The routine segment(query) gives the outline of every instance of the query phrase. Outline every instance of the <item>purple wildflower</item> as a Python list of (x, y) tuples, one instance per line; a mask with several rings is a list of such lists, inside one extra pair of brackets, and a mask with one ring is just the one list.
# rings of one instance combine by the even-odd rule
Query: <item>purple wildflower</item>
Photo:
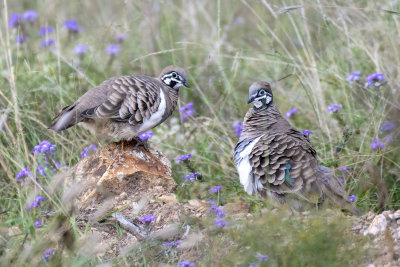
[(126, 38), (126, 34), (123, 34), (116, 36), (116, 40), (119, 42), (121, 42), (125, 40)]
[(21, 44), (27, 41), (27, 37), (25, 36), (19, 35), (14, 38), (14, 39), (16, 43)]
[(213, 187), (208, 191), (211, 193), (215, 193), (219, 191), (222, 187), (221, 185)]
[(259, 267), (260, 265), (260, 264), (256, 262), (253, 262), (249, 264), (249, 267)]
[(194, 114), (195, 112), (195, 110), (193, 108), (194, 103), (192, 102), (190, 102), (180, 108), (179, 111), (181, 115), (181, 120), (182, 120), (187, 117)]
[(164, 244), (166, 246), (164, 247), (169, 247), (174, 245), (174, 244), (173, 240), (172, 242), (168, 242)]
[(216, 213), (217, 217), (222, 218), (226, 216), (224, 212), (216, 205), (212, 205), (209, 210), (210, 214), (211, 212), (215, 212)]
[(150, 222), (155, 220), (156, 218), (156, 217), (152, 215), (149, 215), (145, 216), (141, 218), (140, 219), (141, 222)]
[(151, 131), (147, 131), (143, 133), (138, 136), (141, 140), (145, 140), (150, 139), (153, 137), (154, 133)]
[(86, 45), (82, 44), (78, 45), (76, 45), (73, 50), (73, 53), (77, 55), (82, 55), (86, 53), (87, 49)]
[[(36, 168), (36, 172), (40, 175), (43, 176), (47, 175), (45, 173), (45, 170), (42, 165), (38, 165)], [(36, 177), (36, 174), (35, 175)]]
[(361, 73), (360, 71), (354, 71), (350, 73), (346, 79), (346, 81), (348, 81), (351, 85), (353, 82), (354, 81), (359, 81)]
[(304, 135), (309, 136), (312, 132), (308, 130), (303, 130), (302, 133)]
[(192, 182), (197, 178), (198, 174), (197, 171), (196, 173), (190, 174), (189, 173), (186, 177), (185, 175), (184, 181), (189, 180), (191, 182)]
[(163, 244), (167, 247), (173, 246), (177, 246), (183, 242), (180, 241), (174, 241), (170, 242)]
[(215, 209), (216, 215), (220, 218), (222, 218), (226, 216), (224, 212), (222, 212), (224, 211), (218, 208)]
[(212, 205), (216, 203), (216, 200), (208, 200), (207, 202), (208, 204), (212, 204)]
[(35, 200), (31, 203), (29, 207), (30, 207), (30, 211), (31, 210), (35, 207), (39, 207), (38, 206), (41, 202), (41, 201), (45, 199), (46, 198), (39, 195), (37, 196), (36, 196)]
[(181, 115), (181, 120), (182, 120), (187, 117), (192, 115), (196, 112), (195, 111), (194, 109), (190, 109), (186, 111), (182, 114), (184, 115)]
[(68, 20), (64, 21), (64, 25), (69, 31), (70, 32), (77, 32), (81, 31), (81, 28), (80, 28), (76, 19), (71, 19), (73, 20)]
[(234, 128), (237, 135), (238, 136), (240, 136), (242, 132), (243, 128), (243, 123), (241, 123), (235, 122), (233, 125)]
[(371, 143), (371, 146), (372, 150), (377, 150), (379, 148), (384, 148), (385, 144), (382, 142), (377, 138)]
[(35, 227), (38, 227), (42, 225), (42, 221), (40, 220), (39, 220), (34, 223)]
[(174, 241), (170, 242), (168, 242), (164, 244), (166, 247), (169, 247), (174, 245)]
[(38, 15), (36, 11), (32, 10), (29, 10), (25, 11), (22, 15), (22, 20), (25, 21), (30, 21), (30, 22), (34, 21), (37, 17)]
[(287, 112), (286, 113), (286, 118), (289, 119), (290, 119), (291, 116), (297, 113), (298, 113), (298, 109), (297, 108), (293, 108), (295, 109), (292, 109)]
[(344, 182), (344, 179), (341, 178), (340, 180), (339, 178), (339, 182), (342, 183)]
[(185, 261), (182, 261), (178, 263), (178, 267), (196, 267), (196, 264), (187, 260), (183, 260)]
[(383, 73), (375, 73), (370, 75), (366, 78), (366, 82), (364, 86), (366, 89), (366, 87), (370, 87), (372, 85), (376, 86), (374, 87), (379, 87), (382, 83), (386, 82), (386, 80)]
[(96, 151), (97, 150), (97, 146), (95, 145), (91, 145), (87, 147), (81, 152), (81, 155), (80, 153), (81, 158), (84, 158), (88, 156), (89, 149), (90, 150)]
[(119, 44), (113, 44), (106, 47), (106, 52), (111, 55), (115, 55), (118, 54), (120, 46)]
[(9, 21), (9, 25), (10, 27), (14, 27), (18, 26), (21, 22), (20, 15), (16, 13), (14, 13), (10, 16)]
[(43, 140), (40, 144), (36, 145), (32, 151), (35, 155), (40, 154), (48, 154), (52, 155), (56, 149), (56, 145), (52, 144), (47, 140)]
[(343, 172), (348, 172), (348, 167), (346, 166), (342, 166), (344, 167), (340, 167), (339, 170), (341, 170)]
[(259, 260), (260, 261), (268, 261), (268, 256), (260, 253), (257, 253), (257, 257)]
[(40, 43), (41, 46), (44, 47), (48, 47), (54, 45), (54, 40), (51, 38), (47, 38), (49, 39), (42, 40)]
[(189, 185), (189, 184), (184, 183), (187, 181), (191, 182), (190, 183), (194, 182), (195, 178), (196, 179), (198, 175), (197, 171), (196, 173), (186, 175), (184, 179), (183, 178), (184, 184), (183, 182), (182, 186)]
[(216, 226), (219, 227), (224, 227), (229, 225), (229, 223), (220, 218), (218, 218), (213, 221)]
[(190, 102), (186, 104), (179, 109), (179, 113), (181, 113), (187, 109), (192, 109), (194, 105), (194, 103), (192, 102)]
[(352, 203), (353, 202), (356, 200), (356, 196), (355, 195), (351, 195), (350, 197), (349, 195), (349, 199)]
[(31, 174), (31, 172), (29, 168), (25, 168), (21, 170), (17, 173), (17, 174), (15, 178), (15, 181), (17, 181), (21, 178), (28, 176), (32, 175)]
[(187, 155), (183, 155), (176, 159), (175, 161), (177, 162), (181, 162), (187, 160), (189, 160), (191, 158), (191, 154), (185, 154)]
[(46, 262), (47, 262), (47, 261), (50, 256), (55, 254), (55, 253), (54, 249), (50, 249), (46, 250), (43, 254), (43, 261)]
[(342, 105), (334, 104), (330, 106), (328, 106), (327, 110), (329, 114), (331, 114), (338, 111), (342, 108)]
[(382, 123), (380, 127), (380, 131), (388, 131), (392, 129), (395, 125), (393, 122), (387, 121), (383, 123)]
[(48, 34), (53, 32), (55, 30), (51, 27), (49, 27), (43, 26), (45, 27), (41, 27), (40, 32), (40, 36), (44, 36), (48, 35)]

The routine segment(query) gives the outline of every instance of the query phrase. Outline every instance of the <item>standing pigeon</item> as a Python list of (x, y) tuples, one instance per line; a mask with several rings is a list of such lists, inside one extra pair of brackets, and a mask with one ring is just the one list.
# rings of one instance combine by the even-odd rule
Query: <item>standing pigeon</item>
[(174, 66), (169, 66), (163, 69), (159, 77), (155, 78), (147, 76), (123, 76), (113, 77), (105, 81), (98, 86), (89, 90), (83, 95), (72, 105), (66, 107), (55, 117), (54, 122), (49, 128), (55, 131), (62, 131), (78, 123), (85, 127), (105, 136), (129, 141), (135, 139), (138, 144), (143, 144), (147, 150), (147, 144), (140, 140), (137, 136), (144, 132), (157, 126), (166, 120), (172, 113), (177, 105), (179, 90), (182, 86), (189, 87), (186, 78), (186, 73), (182, 68)]
[(247, 103), (253, 103), (254, 107), (249, 110), (244, 118), (243, 129), (238, 142), (234, 150), (234, 160), (241, 183), (248, 194), (260, 194), (265, 197), (267, 189), (272, 199), (281, 204), (288, 203), (291, 208), (296, 210), (308, 206), (321, 206), (325, 201), (331, 206), (349, 210), (358, 215), (362, 214), (349, 199), (348, 194), (334, 175), (332, 170), (324, 166), (319, 166), (316, 157), (316, 153), (306, 136), (292, 127), (287, 120), (283, 118), (273, 102), (273, 95), (269, 83), (265, 82), (254, 82), (249, 89), (249, 98)]

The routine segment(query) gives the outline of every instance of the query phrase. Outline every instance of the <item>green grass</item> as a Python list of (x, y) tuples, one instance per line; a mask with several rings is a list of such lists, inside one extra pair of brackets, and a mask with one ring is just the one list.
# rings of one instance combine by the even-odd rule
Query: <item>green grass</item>
[[(182, 154), (192, 153), (191, 167), (202, 175), (203, 180), (176, 191), (182, 201), (194, 198), (208, 199), (208, 188), (217, 185), (224, 186), (219, 200), (222, 204), (240, 199), (250, 204), (254, 215), (269, 204), (242, 192), (231, 156), (237, 137), (231, 124), (241, 121), (249, 107), (246, 103), (249, 85), (256, 80), (267, 80), (272, 82), (275, 101), (282, 114), (296, 107), (300, 111), (289, 120), (299, 130), (308, 129), (312, 131), (311, 141), (317, 151), (320, 163), (333, 168), (341, 175), (337, 167), (348, 166), (353, 170), (345, 175), (347, 191), (357, 196), (357, 205), (364, 211), (378, 211), (400, 208), (399, 160), (399, 82), (400, 50), (398, 45), (400, 6), (392, 1), (304, 1), (153, 1), (9, 1), (5, 0), (0, 23), (0, 73), (0, 178), (0, 261), (6, 264), (41, 263), (42, 251), (56, 245), (42, 238), (53, 231), (51, 226), (57, 218), (42, 215), (50, 211), (63, 216), (71, 241), (60, 240), (54, 263), (75, 266), (102, 262), (100, 258), (80, 256), (78, 249), (62, 249), (84, 234), (74, 225), (75, 219), (61, 199), (60, 192), (49, 192), (49, 184), (56, 179), (52, 170), (47, 169), (47, 176), (36, 180), (30, 177), (24, 185), (15, 181), (16, 172), (25, 167), (34, 170), (43, 160), (31, 153), (32, 148), (46, 138), (57, 146), (54, 158), (69, 168), (79, 161), (81, 151), (90, 144), (105, 143), (79, 126), (58, 134), (46, 128), (61, 108), (72, 103), (87, 90), (113, 75), (132, 74), (157, 75), (164, 66), (174, 64), (185, 67), (191, 88), (180, 90), (180, 104), (195, 102), (196, 115), (182, 122), (177, 111), (167, 122), (155, 129), (152, 145), (162, 150), (171, 161)], [(342, 226), (325, 224), (323, 219), (307, 219), (301, 227), (316, 229), (301, 246), (297, 243), (304, 238), (293, 224), (285, 223), (293, 245), (285, 250), (283, 245), (272, 246), (271, 229), (279, 230), (280, 220), (276, 217), (242, 224), (241, 237), (233, 236), (229, 229), (218, 234), (221, 240), (226, 240), (231, 251), (216, 252), (221, 244), (209, 238), (210, 251), (195, 251), (206, 258), (201, 264), (223, 264), (246, 262), (263, 246), (272, 266), (297, 265), (318, 266), (320, 261), (328, 257), (333, 264), (335, 257), (324, 254), (350, 242)], [(143, 256), (139, 253), (117, 262), (125, 265), (167, 262), (174, 264), (185, 255), (181, 253), (168, 257)], [(29, 9), (37, 10), (39, 17), (33, 24), (15, 28), (8, 27), (7, 17), (14, 13), (21, 13)], [(56, 31), (49, 36), (55, 39), (55, 48), (40, 48), (39, 28), (45, 25), (52, 26)], [(127, 38), (121, 45), (120, 53), (111, 61), (104, 48), (120, 33), (126, 33)], [(387, 83), (379, 87), (364, 88), (365, 77), (375, 72), (384, 72)], [(63, 26), (63, 20), (76, 18), (83, 31), (71, 36)], [(189, 171), (184, 165), (173, 163), (173, 176), (179, 184)], [(332, 247), (328, 247), (313, 260), (313, 250), (327, 236), (332, 236)], [(347, 263), (358, 252), (362, 255), (363, 249), (341, 250), (340, 263)], [(39, 193), (47, 198), (39, 208), (31, 211), (26, 206)], [(369, 145), (376, 137), (384, 142), (388, 136), (394, 138), (382, 149), (374, 151)], [(345, 78), (354, 70), (362, 71), (360, 83), (349, 84)], [(71, 53), (76, 44), (87, 44), (88, 52), (80, 57)], [(385, 121), (392, 121), (397, 126), (388, 132), (380, 132), (380, 125)], [(30, 37), (25, 44), (17, 45), (13, 40), (20, 32)], [(333, 104), (344, 105), (339, 113), (330, 115), (326, 108)], [(40, 217), (45, 226), (39, 231), (32, 226)], [(251, 244), (258, 232), (265, 234), (265, 239)], [(157, 253), (157, 245), (150, 245), (148, 254)], [(206, 232), (209, 227), (206, 223), (198, 229)], [(306, 257), (295, 257), (299, 249)], [(241, 251), (239, 247), (250, 247), (248, 251)], [(277, 80), (289, 74), (293, 74), (282, 81)]]

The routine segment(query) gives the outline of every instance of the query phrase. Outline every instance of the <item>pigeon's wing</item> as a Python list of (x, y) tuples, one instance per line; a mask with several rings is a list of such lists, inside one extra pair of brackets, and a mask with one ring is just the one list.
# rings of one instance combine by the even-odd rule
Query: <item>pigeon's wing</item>
[(309, 186), (315, 181), (315, 174), (317, 167), (316, 153), (309, 142), (303, 134), (291, 128), (288, 134), (276, 134), (267, 136), (263, 138), (263, 142), (258, 142), (254, 148), (250, 156), (250, 160), (255, 178), (259, 179), (263, 185), (268, 183), (270, 190), (277, 193), (281, 193), (297, 191), (302, 187)]
[(142, 124), (144, 118), (149, 119), (151, 115), (158, 110), (161, 100), (160, 94), (162, 91), (159, 81), (153, 78), (145, 76), (122, 76), (117, 78), (111, 83), (106, 84), (107, 88), (107, 91), (111, 91), (106, 99), (98, 105), (81, 112), (80, 117), (93, 119), (100, 118), (108, 118), (117, 121), (121, 121), (128, 122), (133, 125)]

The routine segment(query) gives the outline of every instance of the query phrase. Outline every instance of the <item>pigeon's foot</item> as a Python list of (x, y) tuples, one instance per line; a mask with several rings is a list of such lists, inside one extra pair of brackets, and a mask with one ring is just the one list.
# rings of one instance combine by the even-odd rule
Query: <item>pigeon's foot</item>
[(133, 148), (132, 150), (136, 150), (139, 146), (143, 146), (146, 151), (149, 152), (150, 152), (148, 142), (147, 144), (147, 140), (143, 140), (137, 137), (136, 138), (132, 139), (136, 141), (136, 143)]

